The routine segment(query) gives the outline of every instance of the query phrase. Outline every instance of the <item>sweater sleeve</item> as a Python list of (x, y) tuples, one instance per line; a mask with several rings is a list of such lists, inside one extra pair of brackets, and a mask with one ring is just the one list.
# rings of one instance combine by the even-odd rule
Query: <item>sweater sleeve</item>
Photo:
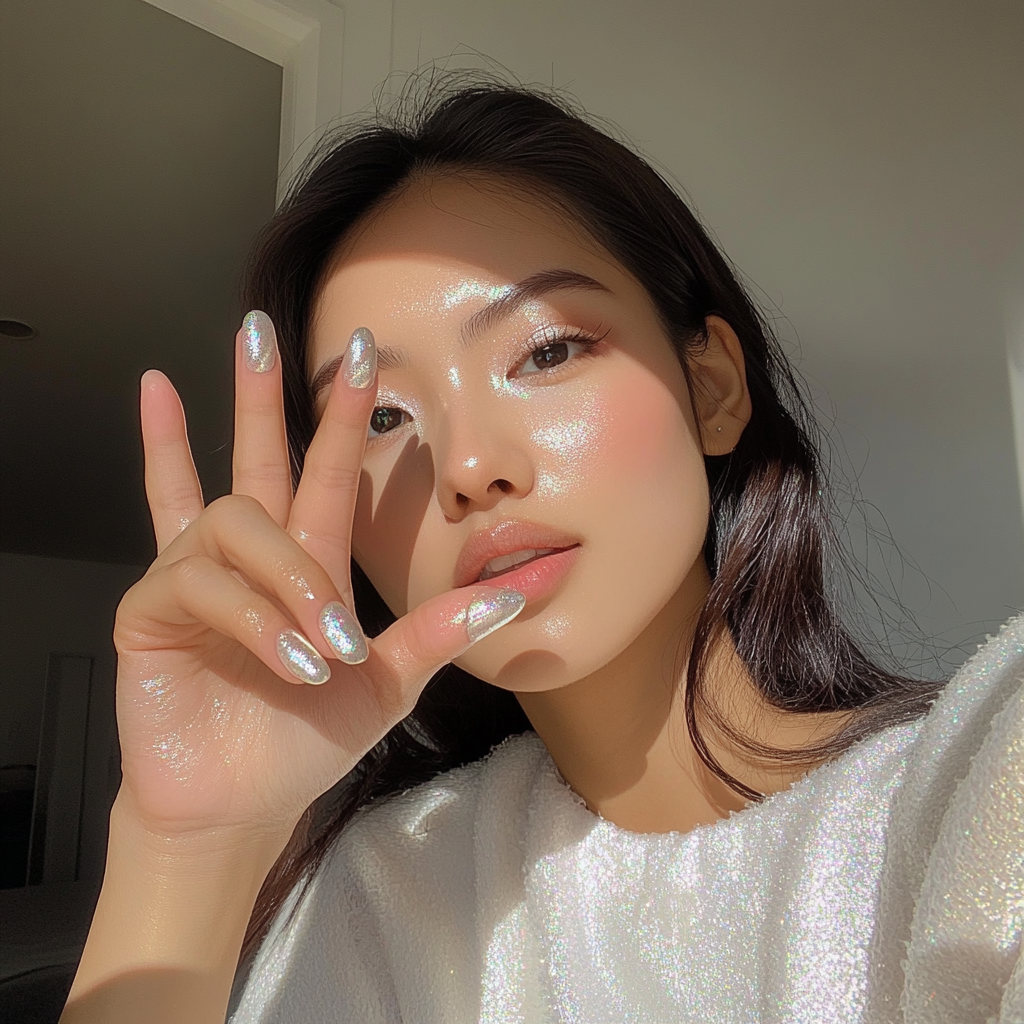
[(867, 1019), (932, 1024), (954, 1021), (975, 1021), (986, 1024), (1024, 1024), (1024, 968), (1020, 965), (1024, 924), (1024, 617), (1012, 620), (953, 677), (927, 718), (907, 764), (906, 782), (895, 804), (882, 887), (873, 986), (874, 1011)]
[(911, 929), (903, 1010), (906, 1021), (935, 1022), (957, 1020), (997, 1021), (1001, 1024), (1024, 1024), (1024, 995), (1010, 977), (1020, 974), (1022, 930), (1024, 926), (1024, 660), (1018, 647), (1008, 668), (1008, 701), (993, 717), (985, 739), (957, 784), (930, 856)]
[(395, 1024), (401, 1019), (389, 971), (381, 969), (385, 961), (378, 927), (364, 906), (351, 898), (345, 886), (332, 887), (326, 894), (318, 876), (300, 904), (294, 891), (276, 918), (254, 960), (228, 1019), (230, 1024)]

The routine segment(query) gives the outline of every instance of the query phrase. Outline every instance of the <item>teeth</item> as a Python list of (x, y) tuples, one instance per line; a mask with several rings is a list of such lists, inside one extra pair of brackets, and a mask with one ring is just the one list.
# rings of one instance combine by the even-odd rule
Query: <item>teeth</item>
[(512, 567), (538, 557), (545, 556), (558, 549), (548, 548), (550, 549), (524, 549), (507, 555), (499, 556), (489, 561), (485, 566), (478, 579), (482, 581), (502, 573)]

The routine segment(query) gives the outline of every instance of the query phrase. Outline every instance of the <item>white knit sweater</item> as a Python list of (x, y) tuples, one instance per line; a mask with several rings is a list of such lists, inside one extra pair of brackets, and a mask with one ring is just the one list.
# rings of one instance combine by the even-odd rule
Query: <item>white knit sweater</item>
[(613, 1022), (738, 1024), (1024, 1024), (1024, 619), (1016, 619), (962, 668), (924, 719), (876, 734), (766, 801), (686, 834), (634, 834), (592, 814), (564, 784), (541, 741), (531, 733), (508, 740), (486, 758), (360, 813), (342, 836), (290, 924), (280, 915), (246, 981), (232, 1024), (460, 1024), (464, 1022)]

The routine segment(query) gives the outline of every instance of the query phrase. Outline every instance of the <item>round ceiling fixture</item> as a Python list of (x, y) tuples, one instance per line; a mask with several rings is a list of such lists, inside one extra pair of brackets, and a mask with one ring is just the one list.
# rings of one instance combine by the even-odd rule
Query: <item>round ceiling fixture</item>
[(38, 333), (32, 326), (20, 320), (5, 318), (0, 318), (0, 335), (13, 339), (24, 340), (30, 339), (36, 337)]

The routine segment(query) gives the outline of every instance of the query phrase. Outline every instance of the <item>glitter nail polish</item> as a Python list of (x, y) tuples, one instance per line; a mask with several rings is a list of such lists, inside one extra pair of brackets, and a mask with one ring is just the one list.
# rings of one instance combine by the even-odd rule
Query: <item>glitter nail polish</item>
[(277, 347), (275, 329), (269, 316), (264, 311), (254, 310), (246, 314), (242, 326), (244, 359), (249, 370), (259, 373), (267, 372), (274, 367)]
[(360, 327), (353, 332), (343, 362), (343, 378), (349, 386), (360, 389), (365, 389), (373, 382), (376, 371), (376, 347), (372, 332), (367, 327)]
[(321, 611), (319, 623), (323, 636), (342, 662), (352, 665), (364, 662), (368, 656), (367, 644), (360, 626), (354, 615), (341, 602), (330, 602)]
[(277, 650), (283, 664), (294, 676), (303, 682), (318, 685), (327, 681), (330, 677), (329, 667), (321, 656), (304, 637), (291, 630), (285, 630), (279, 636), (277, 642)]
[(477, 642), (516, 617), (526, 604), (526, 597), (518, 591), (510, 588), (503, 588), (491, 596), (476, 599), (468, 606), (466, 616), (466, 629), (471, 643)]

